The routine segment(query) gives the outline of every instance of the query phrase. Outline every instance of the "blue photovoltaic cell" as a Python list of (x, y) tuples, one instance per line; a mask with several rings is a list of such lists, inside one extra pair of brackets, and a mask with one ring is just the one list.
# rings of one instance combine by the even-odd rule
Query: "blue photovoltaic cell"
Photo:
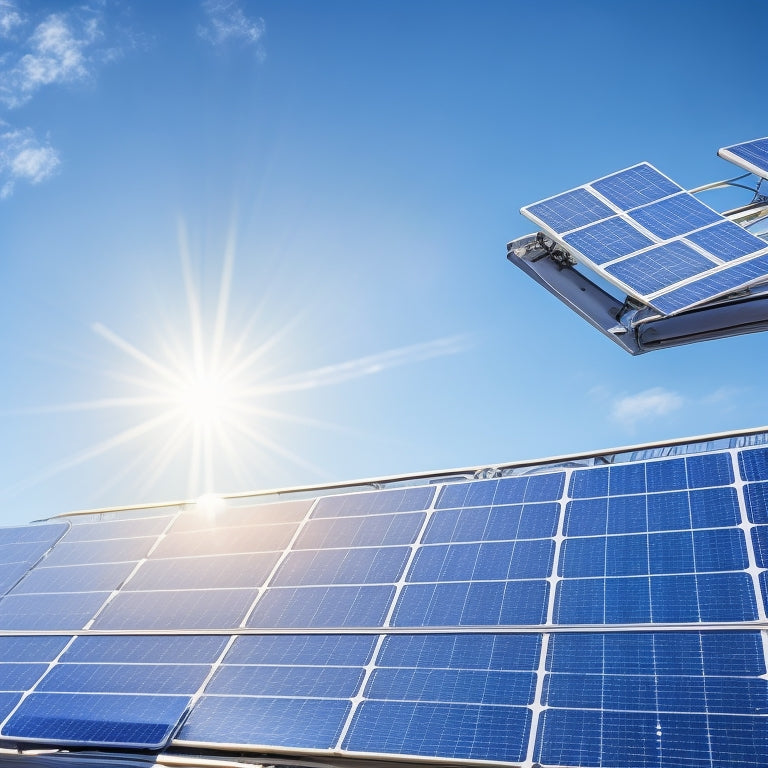
[(228, 665), (220, 668), (206, 688), (206, 694), (239, 695), (247, 695), (273, 697), (347, 699), (356, 695), (363, 678), (364, 670), (359, 667), (278, 666), (256, 665)]
[(37, 681), (46, 671), (48, 667), (48, 663), (28, 663), (24, 664), (18, 663), (10, 663), (0, 665), (0, 691), (19, 691), (23, 692), (34, 686)]
[(31, 693), (22, 703), (5, 725), (0, 736), (10, 739), (42, 743), (117, 746), (158, 749), (164, 746), (190, 702), (190, 696), (161, 696), (118, 694), (91, 695), (87, 694)]
[(398, 512), (408, 512), (424, 510), (430, 507), (435, 491), (434, 487), (416, 487), (412, 488), (397, 489), (331, 496), (319, 499), (311, 514), (311, 518), (329, 518), (351, 516), (384, 514)]
[(402, 573), (407, 559), (411, 551), (409, 547), (385, 547), (381, 548), (306, 550), (290, 553), (281, 565), (271, 584), (276, 587), (283, 586), (379, 583), (389, 583), (396, 582)]
[(45, 636), (6, 636), (0, 638), (0, 662), (47, 662), (55, 659), (70, 639), (69, 637)]
[(744, 486), (747, 509), (749, 520), (754, 523), (768, 523), (768, 483), (751, 483)]
[(385, 637), (376, 662), (379, 667), (412, 667), (532, 671), (537, 669), (542, 637), (537, 634), (468, 634), (447, 634), (389, 635)]
[(69, 527), (67, 523), (55, 523), (7, 528), (0, 528), (0, 585), (0, 596), (12, 589), (28, 570), (32, 566), (56, 543)]
[(629, 216), (650, 232), (660, 238), (667, 239), (686, 234), (703, 227), (723, 220), (723, 217), (688, 193), (680, 193), (666, 199), (651, 203), (630, 212)]
[(564, 233), (612, 216), (615, 212), (590, 192), (585, 189), (575, 189), (538, 203), (525, 207), (521, 209), (524, 214), (541, 222), (556, 232)]
[(228, 506), (217, 512), (213, 518), (206, 512), (201, 514), (196, 511), (196, 506), (186, 510), (175, 519), (168, 533), (173, 534), (189, 531), (212, 531), (233, 527), (258, 526), (302, 521), (312, 504), (312, 498), (282, 502), (243, 506)]
[(212, 663), (217, 660), (227, 641), (227, 637), (205, 636), (84, 636), (77, 638), (62, 656), (61, 662), (119, 663), (124, 664), (199, 664)]
[(549, 538), (555, 535), (559, 510), (558, 503), (539, 503), (522, 505), (509, 505), (463, 509), (438, 510), (432, 516), (422, 540), (426, 544), (449, 542), (493, 541), (517, 539)]
[(284, 635), (242, 636), (237, 638), (225, 658), (224, 664), (312, 665), (353, 666), (364, 666), (369, 662), (377, 639), (375, 635), (344, 635)]
[(689, 488), (698, 488), (727, 485), (733, 483), (734, 479), (730, 455), (726, 453), (718, 453), (708, 455), (690, 456), (686, 458), (686, 463)]
[(205, 679), (210, 670), (210, 665), (194, 664), (129, 664), (59, 663), (42, 679), (35, 690), (41, 692), (78, 693), (126, 693), (191, 695), (196, 692)]
[(11, 712), (21, 699), (22, 693), (0, 692), (0, 719), (5, 719)]
[(553, 501), (558, 500), (562, 494), (565, 474), (561, 472), (536, 475), (508, 477), (495, 480), (486, 480), (463, 483), (453, 483), (442, 488), (435, 509), (443, 509), (459, 507), (467, 507)]
[(108, 592), (77, 593), (10, 595), (0, 599), (0, 629), (40, 631), (45, 630), (73, 630), (83, 628), (93, 617), (110, 595), (109, 591)]
[(367, 699), (395, 701), (446, 702), (452, 701), (524, 706), (532, 703), (535, 686), (535, 673), (529, 672), (471, 670), (419, 669), (407, 668), (395, 669), (375, 669), (369, 681), (364, 694)]
[(744, 481), (751, 481), (768, 480), (768, 448), (759, 448), (761, 449), (739, 451), (739, 463), (741, 476)]
[(768, 178), (768, 137), (765, 137), (723, 148), (717, 152), (721, 157), (763, 178)]
[(724, 261), (728, 261), (765, 250), (768, 245), (765, 240), (760, 239), (742, 227), (730, 221), (726, 221), (690, 234), (686, 236), (686, 240), (699, 246)]
[(598, 265), (627, 256), (631, 253), (653, 246), (655, 242), (620, 217), (613, 217), (573, 232), (563, 237), (565, 243)]
[(335, 746), (351, 706), (350, 702), (343, 700), (317, 699), (220, 696), (204, 696), (194, 708), (181, 730), (178, 739), (182, 741), (227, 744), (245, 744), (259, 746), (288, 747), (298, 749), (329, 749)]
[(403, 588), (392, 618), (392, 626), (458, 626), (518, 624), (523, 625), (544, 623), (548, 594), (548, 583), (543, 580), (528, 580), (524, 581), (467, 583), (461, 582), (430, 584), (410, 584)]
[(710, 298), (738, 290), (748, 285), (766, 278), (768, 274), (768, 255), (761, 255), (742, 262), (722, 268), (713, 274), (687, 284), (653, 299), (653, 306), (663, 312), (670, 314)]
[(659, 172), (648, 163), (641, 163), (635, 166), (593, 182), (590, 186), (619, 208), (625, 211), (660, 199), (667, 196), (681, 192), (682, 188)]
[(45, 566), (74, 565), (105, 563), (113, 563), (123, 561), (136, 561), (145, 557), (151, 547), (156, 541), (155, 537), (136, 538), (92, 541), (71, 543), (61, 541), (45, 559)]
[(20, 526), (16, 527), (0, 528), (0, 544), (17, 544), (34, 543), (42, 545), (40, 556), (45, 552), (47, 548), (52, 547), (70, 526), (67, 522), (60, 522), (35, 525)]
[(352, 752), (373, 752), (406, 755), (419, 755), (465, 759), (504, 761), (518, 761), (524, 758), (529, 734), (531, 713), (528, 708), (509, 706), (483, 706), (463, 704), (392, 702), (372, 700), (363, 702), (357, 710), (343, 747)]
[(548, 539), (511, 542), (491, 542), (480, 544), (433, 545), (419, 549), (408, 575), (408, 582), (465, 581), (544, 578), (550, 574), (555, 543)]
[(768, 525), (759, 525), (752, 529), (751, 533), (758, 567), (761, 568), (768, 568)]
[(138, 592), (120, 592), (109, 604), (94, 623), (94, 629), (130, 630), (135, 629), (222, 629), (238, 627), (256, 596), (254, 590), (215, 589), (209, 590)]
[(141, 590), (198, 589), (250, 587), (258, 587), (262, 585), (276, 563), (280, 553), (275, 552), (229, 555), (219, 555), (162, 559), (150, 559), (142, 563), (136, 573), (123, 588), (130, 591)]
[(394, 586), (377, 585), (373, 586), (354, 586), (279, 588), (268, 589), (257, 604), (248, 622), (248, 627), (358, 627), (381, 626), (395, 592)]
[(644, 296), (667, 288), (683, 280), (716, 267), (716, 263), (708, 259), (681, 241), (673, 241), (650, 248), (638, 254), (606, 266), (605, 271), (622, 282), (633, 291)]
[(426, 517), (424, 512), (413, 513), (382, 514), (370, 516), (312, 519), (306, 523), (293, 546), (293, 550), (331, 547), (384, 546), (414, 543)]
[(155, 517), (123, 520), (114, 520), (73, 525), (67, 533), (66, 543), (112, 539), (122, 539), (126, 538), (156, 536), (163, 532), (172, 518), (168, 515)]
[(12, 594), (108, 591), (115, 589), (124, 581), (135, 567), (133, 561), (92, 565), (45, 567), (39, 567), (29, 572), (25, 578), (12, 590)]

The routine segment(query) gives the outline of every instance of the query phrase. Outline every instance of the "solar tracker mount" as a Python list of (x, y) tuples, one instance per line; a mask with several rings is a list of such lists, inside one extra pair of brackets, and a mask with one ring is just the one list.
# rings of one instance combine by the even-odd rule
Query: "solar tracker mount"
[[(761, 187), (768, 177), (768, 139), (760, 139), (721, 149), (719, 154), (747, 171), (743, 176), (686, 190), (648, 163), (642, 163), (522, 208), (521, 212), (540, 227), (539, 232), (511, 241), (507, 247), (508, 259), (623, 349), (634, 355), (663, 348), (768, 329), (768, 234), (758, 230), (768, 216), (768, 200)], [(746, 204), (721, 214), (697, 199), (696, 194), (722, 187), (749, 189), (753, 198)], [(757, 178), (753, 187), (743, 181), (750, 174)]]

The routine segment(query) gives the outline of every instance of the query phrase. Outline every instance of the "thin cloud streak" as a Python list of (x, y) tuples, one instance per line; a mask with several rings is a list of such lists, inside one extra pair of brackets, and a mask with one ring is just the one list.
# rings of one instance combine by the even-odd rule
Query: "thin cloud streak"
[(659, 387), (655, 387), (630, 395), (626, 395), (613, 400), (610, 413), (612, 419), (628, 428), (633, 429), (638, 422), (654, 419), (667, 415), (682, 408), (685, 403), (684, 398), (676, 392)]
[(47, 142), (40, 142), (29, 128), (23, 129), (13, 129), (0, 120), (0, 172), (0, 199), (7, 199), (13, 192), (17, 182), (24, 181), (36, 185), (53, 175), (60, 164), (59, 153)]
[(277, 380), (269, 385), (249, 390), (249, 394), (257, 395), (305, 390), (334, 384), (378, 373), (384, 370), (441, 356), (453, 355), (465, 351), (469, 345), (467, 336), (459, 335), (403, 347), (341, 363), (312, 370)]
[(216, 46), (220, 46), (233, 41), (256, 46), (257, 56), (262, 60), (266, 57), (261, 43), (265, 30), (265, 24), (263, 18), (248, 18), (237, 0), (207, 0), (202, 3), (202, 8), (207, 17), (207, 22), (198, 27), (198, 35), (204, 40)]

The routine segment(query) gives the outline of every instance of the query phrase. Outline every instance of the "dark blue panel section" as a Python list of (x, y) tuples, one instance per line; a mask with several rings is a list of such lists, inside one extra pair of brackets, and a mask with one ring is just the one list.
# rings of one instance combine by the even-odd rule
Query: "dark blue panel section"
[(618, 577), (604, 579), (598, 578), (563, 580), (557, 586), (554, 615), (556, 622), (562, 624), (582, 624), (645, 623), (650, 621), (650, 591), (648, 578), (640, 577)]
[(583, 188), (579, 188), (556, 196), (547, 200), (522, 208), (523, 214), (533, 216), (555, 232), (564, 233), (614, 215), (616, 213), (590, 192)]
[(110, 592), (97, 592), (93, 593), (77, 593), (30, 595), (9, 595), (0, 600), (0, 629), (19, 630), (66, 630), (81, 629), (93, 617), (109, 596)]
[(682, 280), (706, 271), (716, 266), (715, 262), (711, 261), (681, 241), (673, 241), (652, 248), (621, 261), (615, 262), (605, 267), (605, 271), (624, 283), (635, 293), (642, 295), (650, 294), (668, 287)]
[[(726, 453), (711, 454), (688, 456), (686, 460), (689, 488), (700, 488), (729, 485), (734, 481), (732, 465), (730, 454)], [(736, 227), (742, 231), (740, 227)]]
[(567, 245), (572, 247), (594, 263), (600, 265), (606, 262), (628, 255), (633, 252), (653, 245), (653, 241), (623, 219), (619, 217), (613, 217), (571, 233), (563, 238)]
[(193, 742), (288, 747), (298, 749), (330, 749), (336, 745), (351, 705), (348, 701), (320, 699), (292, 699), (220, 696), (204, 696), (194, 708), (179, 735), (179, 739)]
[(712, 571), (740, 570), (748, 568), (748, 561), (744, 536), (740, 529), (727, 529), (725, 530), (708, 530), (694, 531), (693, 535), (694, 545), (694, 553), (697, 572)]
[(298, 697), (340, 699), (348, 699), (355, 696), (361, 684), (364, 672), (363, 668), (349, 667), (283, 666), (225, 665), (218, 670), (206, 689), (206, 694)]
[(426, 515), (422, 512), (339, 518), (312, 519), (306, 523), (293, 546), (293, 550), (334, 547), (383, 546), (413, 543), (417, 537)]
[(5, 663), (0, 665), (0, 691), (25, 691), (33, 687), (37, 681), (47, 670), (49, 664), (43, 663)]
[(535, 673), (470, 670), (404, 669), (389, 669), (375, 669), (364, 692), (365, 698), (391, 701), (448, 702), (517, 705), (524, 706), (532, 703), (535, 686)]
[(31, 564), (24, 562), (10, 562), (4, 563), (0, 562), (0, 596), (11, 590), (28, 571)]
[(614, 534), (640, 532), (647, 530), (647, 503), (649, 497), (638, 495), (611, 497), (608, 501), (608, 517), (607, 532)]
[(564, 484), (564, 472), (556, 472), (537, 475), (507, 477), (495, 480), (485, 480), (466, 483), (455, 483), (443, 487), (436, 505), (437, 509), (511, 504), (556, 501), (561, 497)]
[(493, 670), (537, 670), (542, 637), (537, 634), (512, 635), (508, 634), (464, 634), (452, 635), (448, 634), (428, 635), (387, 635), (377, 657), (377, 666), (382, 667), (414, 667), (444, 669), (449, 668)]
[(285, 524), (259, 525), (244, 526), (237, 528), (218, 528), (171, 533), (161, 540), (152, 554), (152, 558), (166, 558), (214, 555), (232, 555), (242, 553), (268, 552), (281, 551), (288, 545), (298, 526), (295, 522)]
[(743, 717), (714, 715), (709, 717), (706, 724), (714, 758), (713, 762), (714, 768), (731, 768), (735, 766), (742, 768), (762, 768), (768, 764), (768, 728), (766, 728), (764, 717)]
[(757, 280), (763, 279), (768, 270), (768, 255), (750, 257), (747, 261), (722, 268), (713, 274), (694, 281), (673, 291), (662, 295), (653, 300), (653, 305), (661, 311), (668, 314), (694, 304), (737, 289)]
[(708, 622), (742, 621), (753, 620), (757, 618), (755, 601), (752, 583), (747, 574), (741, 573), (723, 573), (719, 574), (680, 575), (676, 576), (659, 576), (651, 578), (652, 606), (653, 621), (658, 623), (699, 621)]
[(638, 206), (653, 202), (667, 196), (681, 192), (682, 188), (647, 163), (641, 163), (632, 167), (591, 183), (594, 189), (621, 209), (625, 211)]
[(727, 221), (688, 235), (686, 239), (713, 254), (724, 261), (728, 261), (755, 253), (766, 248), (766, 241), (762, 240), (735, 223)]
[(768, 568), (768, 525), (759, 525), (752, 529), (751, 533), (758, 567), (761, 568)]
[(756, 523), (768, 523), (768, 481), (761, 483), (751, 483), (744, 486), (748, 516), (751, 522)]
[(694, 560), (694, 540), (692, 532), (672, 532), (668, 533), (658, 533), (647, 537), (649, 569), (651, 574), (664, 574), (689, 573), (698, 570), (708, 570)]
[(34, 693), (25, 699), (1, 731), (1, 736), (15, 740), (62, 744), (117, 746), (158, 749), (164, 746), (185, 710), (190, 699), (186, 696), (107, 695)]
[(619, 495), (641, 494), (646, 492), (646, 486), (645, 463), (627, 463), (612, 465), (609, 469), (609, 486), (608, 490), (611, 496)]
[(539, 503), (534, 504), (442, 510), (435, 512), (432, 516), (422, 541), (426, 544), (449, 542), (491, 541), (553, 537), (556, 531), (559, 503)]
[(593, 499), (581, 499), (569, 502), (566, 506), (564, 530), (566, 536), (588, 536), (605, 534), (607, 530), (608, 502), (607, 498), (595, 498)]
[(156, 541), (156, 537), (142, 537), (144, 538), (119, 539), (104, 541), (92, 541), (72, 543), (65, 541), (60, 542), (46, 558), (45, 566), (78, 565), (132, 561), (137, 561), (145, 557), (151, 547)]
[(420, 584), (405, 585), (394, 613), (392, 622), (394, 626), (448, 626), (538, 624), (543, 623), (546, 617), (548, 585), (544, 580), (529, 581), (462, 583)]
[(335, 587), (316, 587), (268, 589), (257, 605), (248, 622), (248, 627), (334, 627), (338, 626), (359, 627), (380, 626), (385, 618), (395, 591), (393, 586), (365, 586), (351, 587), (339, 586)]
[[(691, 491), (689, 495), (690, 499), (691, 520), (694, 528), (723, 527), (739, 524), (741, 519), (736, 492), (734, 488), (714, 488), (710, 490), (703, 490)], [(649, 503), (649, 518), (651, 508)]]
[(377, 638), (371, 635), (266, 635), (264, 636), (241, 636), (235, 640), (225, 659), (225, 664), (319, 665), (342, 666), (365, 666), (370, 660)]
[(11, 636), (9, 637), (0, 637), (0, 662), (47, 662), (55, 659), (70, 639), (69, 637), (45, 636), (31, 637)]
[(492, 542), (481, 544), (430, 545), (419, 549), (408, 575), (408, 582), (497, 580), (514, 579), (547, 578), (551, 573), (554, 544), (553, 540), (528, 540), (513, 542)]
[(590, 469), (576, 470), (572, 473), (569, 490), (569, 496), (575, 499), (601, 497), (608, 495), (609, 481), (609, 467), (599, 467)]
[(0, 719), (5, 719), (19, 702), (22, 695), (21, 693), (0, 692)]
[(132, 591), (138, 590), (221, 588), (258, 587), (262, 585), (279, 558), (279, 552), (226, 555), (164, 559), (151, 559), (144, 562), (123, 589)]
[(759, 576), (759, 582), (762, 595), (763, 602), (766, 612), (768, 612), (768, 571), (763, 571)]
[(411, 551), (409, 547), (386, 547), (381, 548), (306, 550), (289, 553), (280, 566), (270, 585), (277, 587), (307, 585), (357, 584), (370, 583), (391, 583), (399, 580)]
[(78, 637), (62, 657), (62, 662), (120, 663), (125, 664), (181, 664), (210, 664), (217, 660), (223, 650), (228, 638), (212, 636), (86, 636)]
[(724, 218), (688, 193), (681, 193), (665, 200), (655, 202), (631, 212), (629, 216), (655, 235), (663, 239), (671, 238), (691, 232), (707, 225), (722, 221)]
[(526, 708), (447, 704), (366, 701), (356, 710), (352, 725), (343, 745), (344, 749), (354, 752), (371, 752), (481, 760), (510, 761), (522, 760), (525, 754), (530, 726), (530, 710)]
[(57, 567), (39, 567), (31, 571), (27, 575), (13, 590), (13, 594), (38, 593), (112, 591), (116, 589), (127, 577), (135, 567), (134, 562), (92, 565)]
[(610, 633), (560, 633), (551, 635), (548, 649), (547, 668), (554, 672), (604, 674), (609, 675), (634, 674), (730, 676), (756, 677), (765, 673), (765, 665), (759, 632), (708, 632), (704, 632)]
[(681, 458), (647, 462), (646, 467), (647, 492), (655, 492), (679, 490), (687, 489), (686, 459)]
[(332, 496), (319, 499), (312, 513), (311, 518), (326, 518), (419, 511), (427, 509), (431, 504), (435, 491), (434, 487), (417, 487)]
[(164, 591), (156, 592), (120, 592), (110, 603), (94, 624), (94, 629), (115, 629), (119, 630), (142, 629), (227, 629), (239, 626), (255, 597), (255, 590), (221, 590)]
[(70, 664), (56, 664), (35, 689), (42, 692), (81, 693), (124, 693), (193, 694), (197, 691), (210, 670), (210, 665), (176, 664)]
[[(731, 161), (735, 162), (732, 157), (727, 157), (727, 153), (731, 154), (750, 165), (764, 177), (768, 169), (768, 138), (762, 138), (730, 146), (719, 150), (718, 154)], [(742, 164), (737, 162), (738, 166)]]

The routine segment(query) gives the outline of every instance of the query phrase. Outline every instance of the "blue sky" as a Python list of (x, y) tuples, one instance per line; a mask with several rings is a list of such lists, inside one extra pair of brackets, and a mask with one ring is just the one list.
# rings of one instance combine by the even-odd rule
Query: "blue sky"
[[(46, 3), (0, 1), (0, 322), (2, 455), (0, 485), (3, 523), (15, 523), (77, 509), (186, 498), (208, 490), (226, 493), (525, 459), (765, 424), (766, 336), (759, 334), (630, 358), (507, 263), (505, 242), (532, 230), (519, 207), (645, 159), (687, 187), (736, 174), (716, 153), (718, 147), (768, 134), (768, 108), (761, 76), (768, 5), (751, 2), (606, 3), (263, 1)], [(206, 386), (225, 368), (233, 373), (220, 413), (201, 424), (190, 413), (190, 371), (204, 371)]]

